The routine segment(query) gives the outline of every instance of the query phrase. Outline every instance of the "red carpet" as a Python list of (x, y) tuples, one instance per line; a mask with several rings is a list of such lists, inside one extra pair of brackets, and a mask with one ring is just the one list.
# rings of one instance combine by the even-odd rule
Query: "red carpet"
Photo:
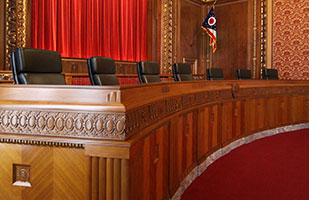
[(192, 183), (182, 196), (182, 200), (275, 200), (309, 200), (309, 129), (305, 129), (298, 131), (290, 132), (264, 138), (238, 148), (218, 160), (207, 168), (205, 172)]

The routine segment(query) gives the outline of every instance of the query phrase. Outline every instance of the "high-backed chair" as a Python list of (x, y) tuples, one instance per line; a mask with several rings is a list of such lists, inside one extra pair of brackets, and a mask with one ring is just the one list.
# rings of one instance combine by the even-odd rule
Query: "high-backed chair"
[(223, 80), (224, 78), (223, 72), (221, 68), (208, 68), (206, 71), (207, 80)]
[(268, 69), (264, 68), (263, 70), (262, 68), (262, 78), (268, 80), (277, 80), (279, 79), (278, 74), (278, 73), (277, 69)]
[(148, 83), (161, 82), (161, 80), (159, 76), (159, 64), (156, 62), (145, 61), (141, 61), (137, 63), (137, 70), (140, 83)]
[(65, 85), (65, 77), (61, 74), (62, 70), (62, 67), (60, 53), (55, 51), (46, 50), (30, 48), (20, 48), (22, 47), (16, 49), (16, 51), (11, 53), (11, 58), (12, 70), (15, 84), (44, 84), (61, 85)]
[(119, 82), (117, 77), (115, 73), (116, 72), (115, 63), (113, 58), (102, 57), (98, 56), (94, 56), (87, 60), (88, 70), (89, 77), (92, 85), (119, 85)]
[(19, 83), (16, 73), (16, 66), (15, 55), (15, 51), (11, 51), (11, 55), (10, 53), (11, 57), (11, 65), (12, 71), (14, 82), (15, 84), (19, 84)]
[(241, 80), (252, 79), (251, 74), (251, 70), (247, 69), (237, 69), (236, 72), (236, 78), (237, 80)]
[(193, 77), (191, 73), (191, 68), (190, 64), (186, 63), (174, 63), (173, 66), (173, 76), (175, 81), (189, 81), (193, 80)]

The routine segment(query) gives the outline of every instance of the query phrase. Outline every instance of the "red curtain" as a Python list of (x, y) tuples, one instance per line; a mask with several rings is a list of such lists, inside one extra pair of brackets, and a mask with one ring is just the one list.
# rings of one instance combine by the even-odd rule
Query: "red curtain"
[(117, 60), (138, 61), (143, 60), (147, 60), (147, 0), (32, 0), (32, 11), (31, 44), (33, 48), (38, 48), (59, 51), (62, 57), (71, 57), (88, 58), (92, 56), (100, 56), (111, 57)]

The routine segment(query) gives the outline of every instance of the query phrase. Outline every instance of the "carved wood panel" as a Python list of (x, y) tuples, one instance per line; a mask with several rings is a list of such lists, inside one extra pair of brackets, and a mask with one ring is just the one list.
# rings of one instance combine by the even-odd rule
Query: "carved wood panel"
[(91, 113), (56, 112), (40, 110), (41, 111), (13, 110), (8, 110), (0, 109), (1, 118), (0, 119), (0, 131), (3, 133), (12, 133), (22, 131), (25, 135), (56, 136), (83, 138), (87, 137), (91, 138), (104, 139), (110, 138), (123, 140), (126, 138), (125, 133), (125, 118), (124, 114), (116, 113), (100, 113)]
[[(85, 169), (84, 165), (85, 159), (83, 149), (55, 147), (57, 148), (29, 145), (5, 144), (0, 143), (0, 156), (1, 160), (0, 165), (0, 199), (20, 200), (21, 199), (52, 199), (85, 200), (85, 194), (84, 185), (85, 179)], [(12, 167), (13, 169), (13, 164), (24, 164), (30, 166), (30, 181), (31, 187), (27, 187), (13, 186)]]

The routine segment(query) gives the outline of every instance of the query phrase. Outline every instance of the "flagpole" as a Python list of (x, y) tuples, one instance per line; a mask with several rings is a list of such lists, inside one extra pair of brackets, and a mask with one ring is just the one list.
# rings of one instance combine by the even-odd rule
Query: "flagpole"
[(212, 7), (215, 8), (215, 4), (217, 3), (217, 0), (215, 0)]

